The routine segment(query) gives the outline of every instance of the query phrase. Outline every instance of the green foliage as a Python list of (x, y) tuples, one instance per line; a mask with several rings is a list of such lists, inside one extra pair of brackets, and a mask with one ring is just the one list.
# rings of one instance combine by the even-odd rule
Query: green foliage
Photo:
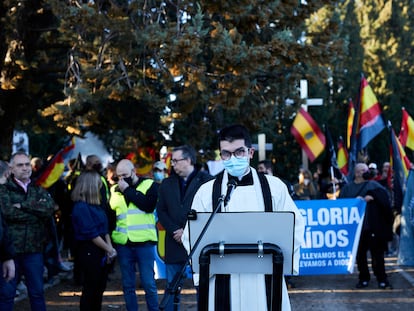
[[(357, 101), (360, 77), (363, 73), (368, 80), (382, 108), (385, 120), (390, 120), (397, 134), (399, 132), (401, 119), (401, 108), (404, 106), (409, 109), (414, 94), (412, 86), (413, 74), (412, 62), (408, 60), (413, 50), (413, 26), (412, 17), (414, 12), (411, 3), (406, 1), (338, 1), (338, 5), (334, 7), (334, 11), (321, 13), (317, 16), (332, 17), (320, 19), (333, 21), (339, 18), (338, 24), (338, 39), (344, 41), (343, 50), (334, 63), (326, 65), (330, 68), (331, 80), (324, 82), (318, 79), (318, 85), (312, 89), (317, 91), (312, 95), (327, 98), (327, 108), (320, 117), (319, 121), (328, 120), (334, 137), (345, 136), (346, 127), (345, 122), (346, 108), (350, 99)], [(377, 162), (379, 164), (389, 159), (388, 144), (389, 140), (387, 132), (385, 129), (368, 147), (368, 160)]]
[[(61, 136), (64, 131), (59, 131), (51, 121), (41, 117), (37, 112), (59, 99), (62, 88), (58, 81), (63, 76), (65, 69), (65, 57), (67, 49), (56, 42), (57, 32), (53, 26), (56, 20), (44, 1), (37, 0), (33, 1), (17, 1), (5, 0), (0, 3), (0, 54), (1, 58), (0, 67), (1, 76), (0, 81), (0, 122), (2, 126), (2, 134), (0, 138), (0, 157), (7, 160), (10, 156), (12, 135), (14, 129), (27, 131), (31, 136), (42, 133)], [(30, 146), (30, 151), (38, 152), (37, 145)]]
[[(175, 124), (170, 144), (189, 143), (211, 154), (216, 147), (215, 135), (217, 130), (227, 123), (238, 122), (244, 123), (255, 133), (267, 128), (272, 140), (277, 138), (274, 128), (281, 127), (288, 130), (295, 107), (285, 106), (285, 98), (294, 99), (299, 105), (297, 83), (306, 73), (306, 67), (318, 68), (336, 53), (339, 44), (327, 45), (330, 30), (309, 34), (319, 44), (299, 42), (300, 37), (305, 27), (306, 18), (325, 5), (331, 5), (333, 1), (312, 1), (312, 4), (303, 5), (296, 1), (239, 1), (237, 7), (230, 2), (202, 1), (195, 3), (188, 1), (173, 2), (147, 1), (79, 3), (48, 0), (59, 22), (60, 42), (70, 46), (67, 72), (64, 83), (65, 97), (43, 111), (44, 116), (53, 116), (60, 126), (76, 133), (81, 133), (87, 129), (104, 134), (110, 141), (113, 133), (126, 137), (139, 131), (148, 135), (139, 135), (142, 145), (151, 139), (160, 140), (159, 129), (167, 133), (170, 125)], [(283, 110), (284, 119), (274, 119), (276, 110)], [(327, 76), (324, 67), (314, 72), (322, 78)], [(290, 147), (295, 145), (291, 137), (286, 137)], [(175, 96), (176, 100), (169, 100), (171, 93)], [(126, 147), (115, 146), (115, 150)]]
[[(68, 134), (82, 134), (89, 130), (100, 135), (117, 158), (143, 145), (155, 147), (188, 143), (203, 151), (206, 157), (212, 156), (217, 145), (216, 132), (228, 123), (243, 123), (250, 129), (255, 139), (257, 133), (264, 133), (274, 147), (267, 155), (275, 161), (277, 174), (292, 180), (301, 162), (301, 150), (290, 133), (290, 125), (301, 102), (298, 88), (300, 78), (309, 80), (309, 97), (324, 98), (324, 107), (310, 107), (309, 111), (319, 125), (328, 124), (335, 140), (345, 134), (346, 114), (349, 98), (356, 99), (361, 72), (367, 77), (387, 116), (398, 133), (402, 105), (414, 115), (409, 103), (414, 94), (412, 79), (412, 23), (413, 9), (409, 1), (339, 1), (323, 0), (302, 2), (297, 0), (275, 1), (252, 0), (234, 1), (199, 1), (113, 0), (95, 1), (69, 0), (40, 0), (19, 2), (6, 0), (0, 4), (0, 50), (1, 60), (0, 121), (4, 127), (0, 148), (2, 157), (9, 152), (9, 142), (13, 128), (27, 130), (33, 138), (45, 132), (48, 141), (57, 144)], [(383, 134), (368, 152), (384, 158), (387, 153)], [(50, 153), (39, 140), (31, 149), (42, 155)]]

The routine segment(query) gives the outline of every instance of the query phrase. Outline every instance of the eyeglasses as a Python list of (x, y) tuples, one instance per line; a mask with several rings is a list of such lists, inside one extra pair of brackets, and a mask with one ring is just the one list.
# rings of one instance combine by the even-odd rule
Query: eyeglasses
[(174, 166), (175, 165), (179, 162), (185, 160), (186, 160), (186, 158), (182, 158), (180, 159), (172, 159), (171, 162)]
[(248, 152), (250, 148), (242, 147), (241, 147), (232, 152), (225, 150), (221, 150), (220, 155), (222, 160), (229, 160), (233, 154), (237, 159), (245, 157), (246, 153)]

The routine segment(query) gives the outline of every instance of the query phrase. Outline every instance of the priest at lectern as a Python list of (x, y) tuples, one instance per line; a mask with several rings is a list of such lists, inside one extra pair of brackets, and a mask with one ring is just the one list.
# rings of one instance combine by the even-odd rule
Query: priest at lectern
[[(217, 175), (216, 179), (203, 184), (197, 192), (193, 200), (192, 209), (198, 212), (211, 212), (217, 207), (217, 198), (223, 198), (223, 203), (217, 212), (251, 212), (270, 211), (293, 212), (295, 217), (293, 254), (293, 272), (297, 275), (299, 268), (300, 246), (303, 242), (304, 228), (305, 223), (303, 218), (291, 197), (284, 183), (277, 177), (261, 174), (250, 166), (250, 161), (253, 157), (254, 151), (249, 133), (243, 125), (233, 125), (222, 129), (219, 134), (219, 141), (220, 155), (225, 168), (223, 172)], [(270, 310), (266, 293), (265, 278), (264, 274), (241, 273), (239, 274), (231, 274), (225, 279), (221, 277), (210, 276), (209, 299), (209, 310), (242, 311), (263, 311)], [(282, 282), (282, 306), (281, 310), (286, 311), (291, 310), (289, 298), (285, 282)], [(188, 231), (183, 238), (183, 243), (189, 247), (188, 236)], [(199, 276), (195, 275), (194, 280), (197, 286)], [(256, 228), (261, 226), (254, 224)]]

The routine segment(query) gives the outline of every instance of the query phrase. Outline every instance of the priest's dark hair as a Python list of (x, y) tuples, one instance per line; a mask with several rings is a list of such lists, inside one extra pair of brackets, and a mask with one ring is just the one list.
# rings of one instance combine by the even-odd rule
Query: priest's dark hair
[(231, 125), (224, 128), (219, 132), (219, 145), (221, 141), (227, 141), (232, 142), (239, 139), (244, 139), (246, 147), (251, 148), (252, 144), (251, 138), (249, 132), (245, 126), (238, 124), (234, 124), (236, 125)]

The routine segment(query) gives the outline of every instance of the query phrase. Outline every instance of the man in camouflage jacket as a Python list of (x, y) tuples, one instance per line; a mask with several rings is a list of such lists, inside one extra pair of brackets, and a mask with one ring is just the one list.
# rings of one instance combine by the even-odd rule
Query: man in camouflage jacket
[(32, 172), (29, 156), (23, 152), (18, 152), (12, 155), (10, 162), (11, 170), (11, 175), (6, 184), (0, 187), (0, 206), (9, 230), (9, 235), (13, 243), (16, 254), (15, 258), (16, 270), (16, 277), (4, 286), (0, 288), (0, 310), (8, 311), (13, 309), (13, 305), (17, 282), (21, 274), (25, 275), (25, 280), (32, 310), (41, 311), (46, 310), (43, 285), (43, 249), (45, 242), (45, 232), (47, 224), (54, 211), (55, 203), (47, 191), (42, 188), (31, 183), (30, 179)]

